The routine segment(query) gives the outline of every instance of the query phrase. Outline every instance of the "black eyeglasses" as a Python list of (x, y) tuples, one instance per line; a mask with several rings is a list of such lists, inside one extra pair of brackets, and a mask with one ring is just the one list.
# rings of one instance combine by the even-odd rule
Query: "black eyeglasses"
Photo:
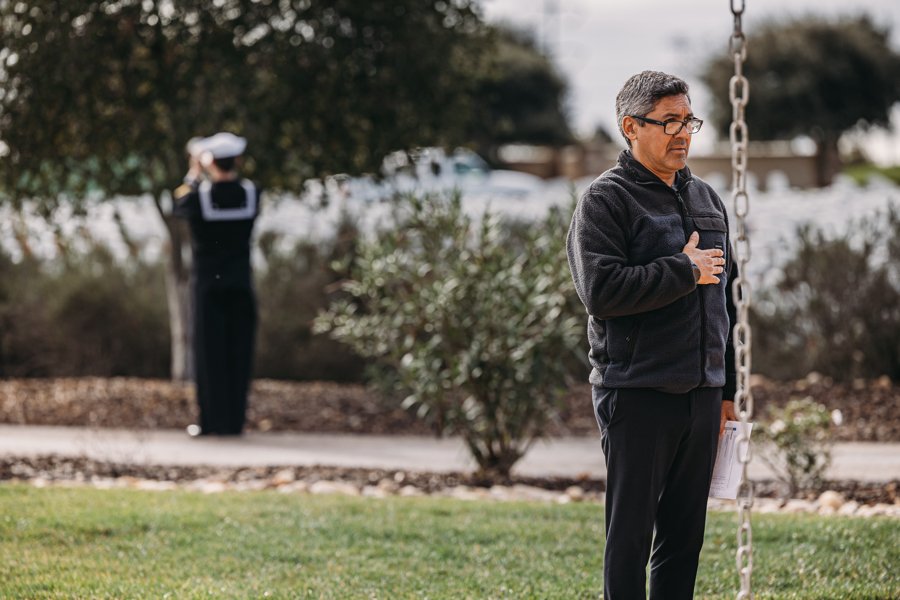
[(661, 121), (640, 116), (634, 115), (627, 115), (647, 123), (659, 125), (663, 127), (666, 134), (674, 136), (681, 132), (682, 128), (687, 127), (690, 134), (694, 134), (698, 132), (703, 124), (703, 120), (695, 118), (690, 118), (683, 121), (671, 120), (665, 121)]

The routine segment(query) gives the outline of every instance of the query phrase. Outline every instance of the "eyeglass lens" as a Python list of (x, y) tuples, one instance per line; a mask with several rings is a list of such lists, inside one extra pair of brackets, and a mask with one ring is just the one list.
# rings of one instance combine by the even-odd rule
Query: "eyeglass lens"
[(665, 133), (669, 135), (676, 135), (681, 131), (682, 127), (686, 126), (690, 134), (698, 133), (702, 124), (702, 120), (698, 119), (690, 119), (684, 122), (676, 121), (665, 122)]

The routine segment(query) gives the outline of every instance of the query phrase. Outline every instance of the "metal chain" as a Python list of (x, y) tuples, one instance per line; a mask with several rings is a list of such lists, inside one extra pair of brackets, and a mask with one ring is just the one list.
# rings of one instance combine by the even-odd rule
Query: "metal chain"
[(753, 412), (753, 400), (750, 384), (751, 346), (751, 330), (749, 322), (749, 310), (751, 299), (750, 285), (746, 278), (748, 261), (751, 255), (746, 220), (750, 206), (746, 185), (748, 153), (748, 131), (744, 113), (749, 97), (749, 82), (743, 74), (743, 66), (747, 52), (746, 39), (742, 30), (742, 18), (745, 8), (745, 0), (730, 0), (730, 6), (734, 19), (734, 29), (730, 39), (729, 48), (734, 60), (734, 74), (729, 83), (729, 96), (734, 112), (729, 132), (732, 151), (733, 197), (737, 229), (734, 252), (739, 268), (738, 275), (733, 283), (732, 294), (736, 305), (738, 321), (733, 330), (737, 384), (734, 401), (741, 424), (737, 442), (738, 459), (742, 465), (741, 478), (737, 495), (738, 517), (736, 564), (740, 581), (740, 589), (737, 600), (752, 600), (751, 576), (752, 572), (752, 542), (751, 511), (754, 500), (753, 484), (748, 477), (748, 466), (752, 456), (749, 435), (744, 432), (749, 426)]

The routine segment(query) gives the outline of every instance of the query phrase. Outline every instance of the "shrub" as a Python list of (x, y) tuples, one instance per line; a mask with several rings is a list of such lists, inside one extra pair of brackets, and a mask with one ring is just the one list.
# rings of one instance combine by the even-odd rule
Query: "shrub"
[(570, 311), (574, 288), (568, 271), (564, 247), (567, 222), (557, 210), (529, 228), (516, 228), (517, 236), (495, 216), (487, 213), (477, 222), (462, 212), (459, 195), (407, 197), (400, 200), (395, 228), (383, 231), (361, 247), (344, 288), (348, 296), (338, 300), (318, 319), (318, 329), (352, 346), (358, 353), (390, 367), (397, 384), (409, 393), (405, 403), (442, 432), (461, 436), (482, 472), (488, 476), (505, 476), (533, 442), (542, 435), (561, 391), (566, 387), (566, 369), (581, 343), (583, 319)]
[(329, 290), (342, 275), (329, 267), (338, 256), (349, 260), (353, 255), (358, 232), (352, 223), (346, 221), (341, 224), (334, 239), (316, 243), (302, 240), (286, 246), (283, 237), (272, 233), (260, 235), (259, 244), (266, 265), (256, 271), (256, 284), (259, 318), (254, 374), (259, 377), (298, 380), (360, 381), (362, 377), (364, 361), (350, 348), (326, 335), (313, 333), (313, 323), (316, 315), (327, 307), (331, 295)]
[(781, 273), (772, 288), (762, 290), (752, 312), (755, 365), (760, 372), (779, 379), (799, 378), (814, 370), (845, 382), (858, 378), (873, 378), (885, 375), (900, 381), (900, 214), (891, 208), (886, 215), (851, 223), (846, 234), (830, 238), (822, 230), (806, 225), (797, 230), (798, 243), (794, 254), (784, 265)]
[(8, 254), (0, 250), (0, 377), (41, 376), (51, 370), (54, 363), (53, 344), (49, 338), (53, 331), (46, 305), (42, 301), (43, 297), (44, 281), (47, 276), (43, 271), (39, 262), (29, 257), (17, 262), (13, 261)]
[(15, 262), (4, 253), (0, 256), (0, 375), (9, 377), (100, 376), (127, 375), (149, 377), (165, 377), (168, 372), (169, 335), (162, 268), (136, 260), (126, 265), (116, 261), (106, 247), (94, 244), (83, 251), (66, 253), (61, 259), (42, 261), (31, 257)]
[(831, 415), (825, 406), (815, 402), (810, 396), (802, 399), (792, 399), (782, 408), (771, 410), (771, 421), (761, 428), (761, 456), (785, 486), (787, 495), (793, 496), (798, 492), (807, 490), (816, 491), (822, 487), (825, 472), (831, 463)]
[[(67, 234), (56, 228), (57, 257), (39, 258), (26, 251), (16, 260), (0, 245), (0, 377), (109, 376), (169, 378), (170, 334), (162, 263), (141, 259), (142, 245), (122, 232), (131, 252), (127, 259), (118, 258), (83, 226)], [(256, 272), (260, 320), (257, 343), (255, 375), (262, 377), (359, 381), (363, 370), (361, 359), (350, 348), (323, 335), (313, 335), (312, 324), (317, 313), (328, 305), (329, 287), (342, 276), (328, 266), (338, 256), (352, 256), (357, 232), (350, 222), (344, 222), (335, 237), (318, 243), (302, 241), (289, 245), (273, 234), (262, 234), (259, 244), (266, 264)]]
[(95, 245), (87, 253), (68, 256), (62, 270), (46, 282), (52, 284), (53, 294), (47, 296), (59, 357), (56, 374), (66, 376), (87, 375), (110, 376), (167, 377), (169, 370), (170, 336), (163, 270), (160, 264), (148, 264), (140, 260), (120, 262), (103, 246)]

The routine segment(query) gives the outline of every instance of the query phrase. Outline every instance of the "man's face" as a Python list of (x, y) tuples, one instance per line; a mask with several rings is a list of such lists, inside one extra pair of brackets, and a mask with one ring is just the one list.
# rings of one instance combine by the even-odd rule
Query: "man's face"
[[(692, 136), (684, 126), (677, 135), (667, 135), (661, 125), (642, 122), (627, 116), (623, 121), (623, 129), (631, 140), (633, 154), (641, 163), (666, 182), (675, 177), (673, 173), (685, 167)], [(645, 116), (650, 119), (661, 121), (675, 120), (680, 121), (693, 117), (691, 106), (686, 95), (666, 96), (659, 100), (652, 111)]]

